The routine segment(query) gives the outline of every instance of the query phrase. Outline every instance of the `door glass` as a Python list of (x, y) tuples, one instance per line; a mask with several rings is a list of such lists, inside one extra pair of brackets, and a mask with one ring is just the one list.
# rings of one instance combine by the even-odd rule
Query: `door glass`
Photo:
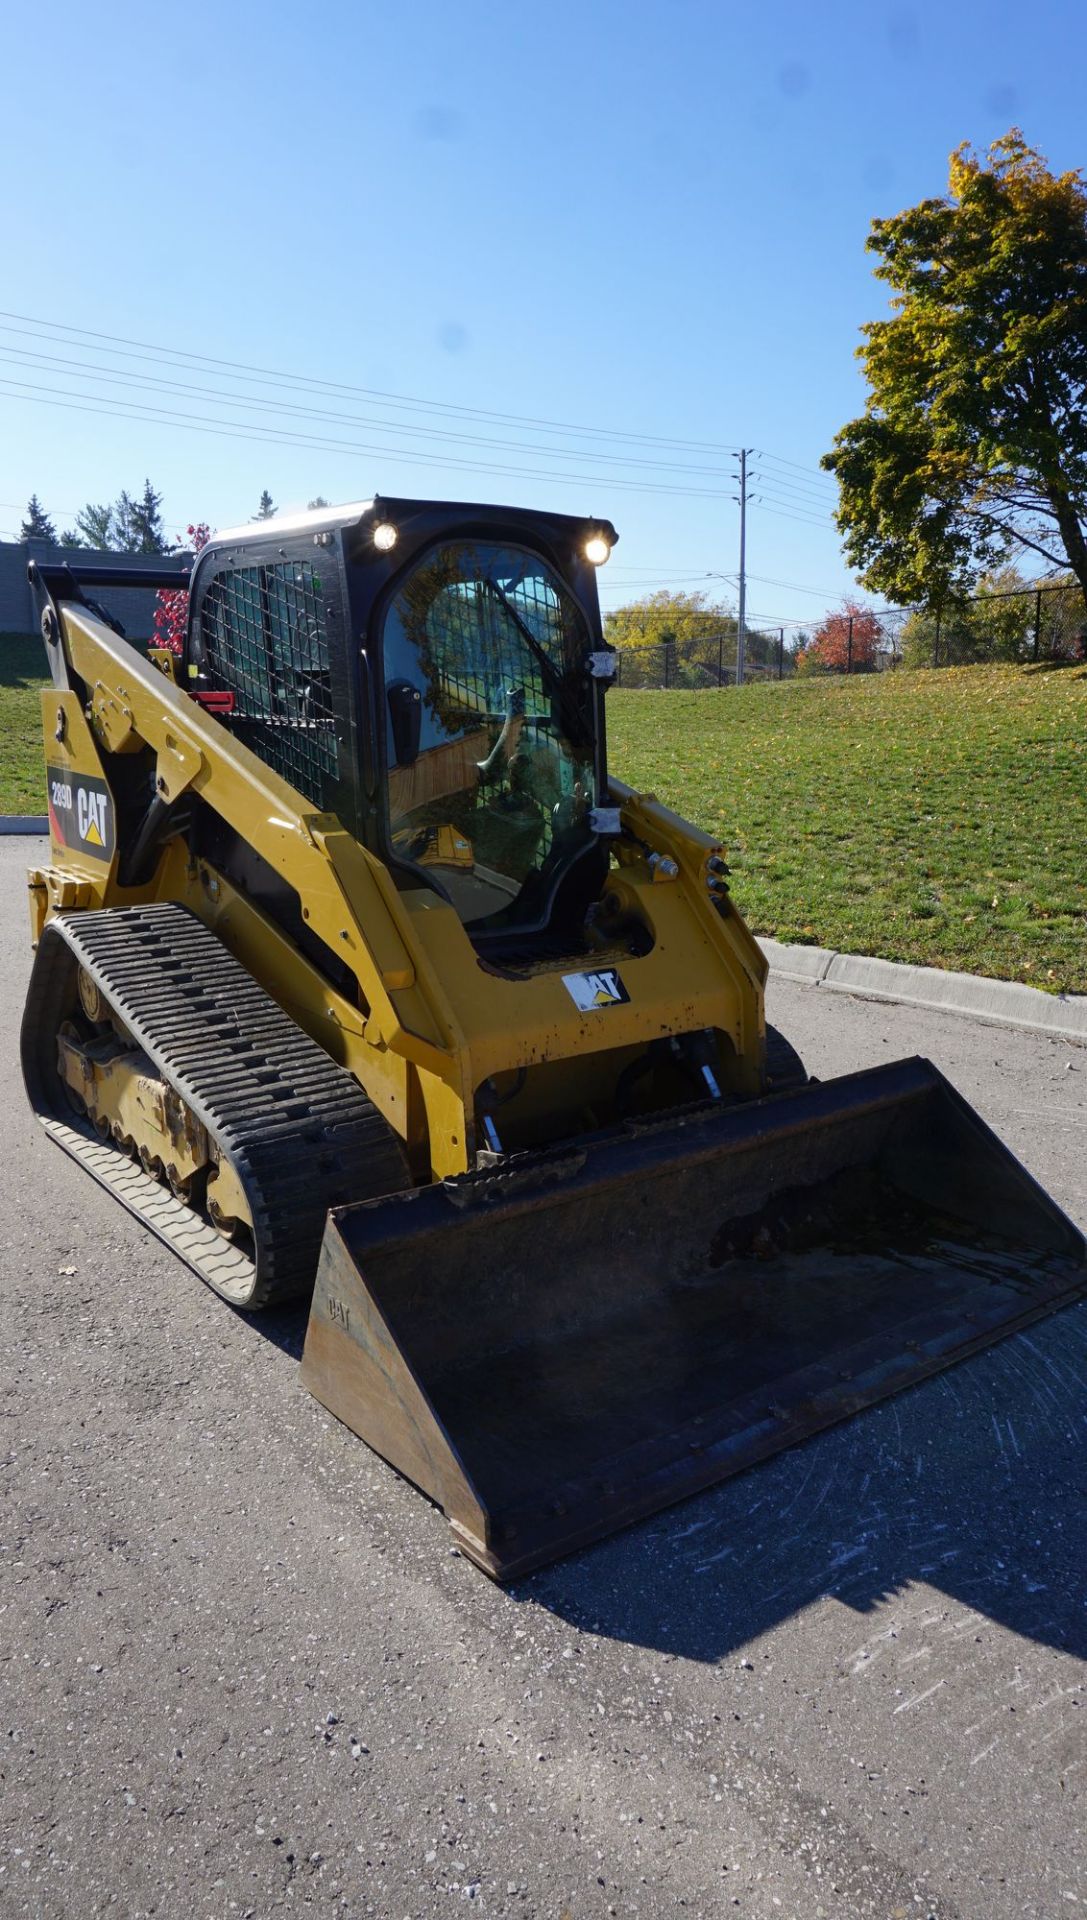
[[(432, 551), (413, 569), (390, 607), (383, 627), (389, 826), (394, 852), (438, 879), (464, 921), (475, 927), (529, 925), (540, 919), (562, 869), (589, 843), (593, 761), (591, 703), (584, 667), (589, 641), (580, 611), (560, 579), (540, 556), (515, 548), (460, 540)], [(413, 699), (418, 711), (418, 750), (403, 713)]]

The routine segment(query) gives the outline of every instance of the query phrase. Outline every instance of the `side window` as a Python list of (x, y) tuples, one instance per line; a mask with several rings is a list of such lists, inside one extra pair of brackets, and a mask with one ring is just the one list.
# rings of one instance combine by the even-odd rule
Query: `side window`
[(327, 626), (320, 577), (309, 560), (221, 570), (210, 583), (201, 606), (201, 635), (209, 686), (235, 695), (231, 727), (255, 753), (308, 799), (323, 807), (325, 781), (337, 773), (336, 723), (332, 708)]

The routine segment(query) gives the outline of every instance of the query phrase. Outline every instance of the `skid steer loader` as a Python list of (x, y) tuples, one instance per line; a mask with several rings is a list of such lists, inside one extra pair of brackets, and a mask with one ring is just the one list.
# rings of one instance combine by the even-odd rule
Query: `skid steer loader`
[[(617, 538), (610, 523), (506, 508), (378, 499), (219, 534), (186, 572), (32, 565), (53, 686), (42, 695), (51, 859), (29, 876), (34, 962), (21, 1040), (26, 1087), (47, 1132), (230, 1303), (246, 1309), (312, 1296), (301, 1377), (322, 1403), (445, 1509), (461, 1548), (496, 1578), (512, 1577), (724, 1476), (944, 1366), (1085, 1290), (1083, 1238), (933, 1067), (917, 1058), (817, 1085), (764, 1026), (765, 961), (732, 901), (722, 847), (608, 771), (603, 706), (615, 659), (602, 640), (595, 576)], [(99, 596), (147, 584), (189, 588), (189, 619), (182, 657), (129, 644)]]

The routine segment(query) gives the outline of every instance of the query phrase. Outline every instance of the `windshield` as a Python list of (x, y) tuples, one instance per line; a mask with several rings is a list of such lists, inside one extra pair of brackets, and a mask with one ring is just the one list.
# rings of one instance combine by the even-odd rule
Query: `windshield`
[(589, 843), (593, 764), (591, 706), (584, 669), (589, 640), (581, 612), (559, 577), (540, 556), (512, 547), (458, 540), (432, 551), (415, 567), (387, 611), (383, 634), (389, 825), (394, 853), (438, 881), (467, 925), (482, 928), (534, 924), (542, 918), (557, 879), (573, 857)]

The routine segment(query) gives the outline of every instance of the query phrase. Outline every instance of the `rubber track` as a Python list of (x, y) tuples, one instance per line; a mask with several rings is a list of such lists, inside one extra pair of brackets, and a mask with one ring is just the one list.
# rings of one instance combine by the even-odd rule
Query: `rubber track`
[[(39, 943), (23, 1025), (23, 1066), (31, 1099), (48, 1132), (214, 1287), (236, 1304), (256, 1309), (310, 1292), (329, 1207), (378, 1197), (411, 1184), (408, 1165), (398, 1138), (355, 1081), (275, 1003), (196, 916), (176, 904), (162, 904), (62, 915), (49, 922)], [(253, 1214), (256, 1260), (221, 1238), (210, 1224), (147, 1175), (119, 1148), (101, 1143), (90, 1123), (77, 1122), (65, 1097), (56, 1064), (56, 1029), (74, 1011), (77, 964), (85, 967), (145, 1052), (207, 1128), (241, 1178)]]

